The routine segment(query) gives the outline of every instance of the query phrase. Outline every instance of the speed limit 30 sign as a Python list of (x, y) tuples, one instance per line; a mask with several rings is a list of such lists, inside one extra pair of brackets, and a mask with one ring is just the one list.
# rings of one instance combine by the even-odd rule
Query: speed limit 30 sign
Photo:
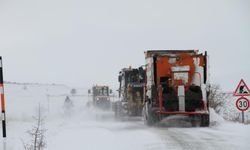
[(236, 104), (237, 109), (239, 109), (241, 111), (246, 111), (249, 107), (249, 100), (248, 99), (244, 97), (239, 97), (241, 98), (237, 99)]
[(247, 85), (244, 81), (245, 80), (241, 79), (233, 95), (234, 96), (241, 96), (241, 97), (237, 99), (236, 104), (237, 109), (241, 111), (242, 113), (242, 123), (244, 123), (244, 111), (248, 110), (250, 103), (248, 99), (243, 96), (250, 96), (250, 90)]

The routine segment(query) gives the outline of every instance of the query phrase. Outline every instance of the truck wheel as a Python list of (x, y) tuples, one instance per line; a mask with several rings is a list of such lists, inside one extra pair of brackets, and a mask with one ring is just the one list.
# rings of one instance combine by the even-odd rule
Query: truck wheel
[(206, 115), (201, 115), (201, 126), (204, 127), (208, 127), (210, 122), (209, 115), (210, 114), (204, 114)]
[(190, 118), (191, 123), (192, 127), (197, 127), (201, 126), (201, 116), (199, 115), (191, 115)]
[(152, 122), (151, 118), (148, 116), (150, 115), (149, 112), (148, 112), (146, 107), (148, 106), (144, 106), (142, 112), (143, 120), (145, 125), (152, 126), (153, 123)]
[(121, 115), (122, 108), (121, 103), (122, 102), (115, 102), (114, 106), (115, 116), (117, 118), (119, 118)]
[(205, 114), (203, 115), (192, 115), (190, 116), (192, 127), (200, 127), (198, 126), (203, 127), (208, 127), (210, 122), (209, 119), (209, 114)]
[(152, 116), (149, 114), (148, 116), (144, 116), (144, 120), (145, 124), (149, 126), (153, 126), (154, 125), (154, 121)]
[(158, 122), (159, 122), (158, 117), (159, 116), (155, 115), (155, 112), (159, 109), (157, 108), (153, 109), (146, 110), (149, 112), (146, 112), (144, 108), (143, 113), (144, 123), (149, 126), (153, 126), (154, 125)]

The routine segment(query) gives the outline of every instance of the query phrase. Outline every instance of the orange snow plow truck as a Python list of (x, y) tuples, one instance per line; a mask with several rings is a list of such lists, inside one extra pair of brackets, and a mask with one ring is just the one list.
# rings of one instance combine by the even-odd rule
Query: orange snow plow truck
[(143, 114), (144, 120), (146, 124), (151, 125), (158, 123), (165, 118), (171, 115), (184, 115), (188, 117), (192, 125), (197, 125), (197, 120), (200, 126), (209, 126), (208, 90), (208, 79), (207, 52), (204, 54), (198, 52), (198, 50), (154, 50), (145, 52), (146, 66), (146, 75), (145, 92)]

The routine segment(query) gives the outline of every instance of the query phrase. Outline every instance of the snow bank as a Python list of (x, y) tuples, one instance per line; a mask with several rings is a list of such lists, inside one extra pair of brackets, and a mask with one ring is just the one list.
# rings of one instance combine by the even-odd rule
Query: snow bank
[(209, 108), (210, 112), (210, 125), (212, 126), (219, 125), (225, 122), (225, 119), (224, 121), (223, 117), (216, 113), (214, 109), (213, 108)]

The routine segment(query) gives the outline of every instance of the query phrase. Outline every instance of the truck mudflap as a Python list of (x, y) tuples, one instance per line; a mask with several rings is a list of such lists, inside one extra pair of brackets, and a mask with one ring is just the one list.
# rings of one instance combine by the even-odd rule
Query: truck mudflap
[(208, 111), (206, 102), (202, 101), (202, 106), (203, 108), (201, 110), (197, 111), (165, 111), (163, 105), (163, 101), (162, 88), (161, 86), (157, 89), (159, 89), (159, 111), (156, 112), (159, 114), (164, 114), (168, 115), (175, 114), (192, 115), (208, 115), (209, 113), (209, 111)]
[(161, 119), (170, 115), (188, 115), (190, 119), (192, 126), (197, 126), (208, 127), (210, 122), (209, 115), (209, 113), (206, 102), (204, 101), (202, 101), (202, 108), (201, 110), (193, 111), (166, 111), (163, 106), (163, 100), (162, 91), (162, 87), (159, 87), (159, 110), (154, 112), (158, 115), (159, 120), (163, 120)]

